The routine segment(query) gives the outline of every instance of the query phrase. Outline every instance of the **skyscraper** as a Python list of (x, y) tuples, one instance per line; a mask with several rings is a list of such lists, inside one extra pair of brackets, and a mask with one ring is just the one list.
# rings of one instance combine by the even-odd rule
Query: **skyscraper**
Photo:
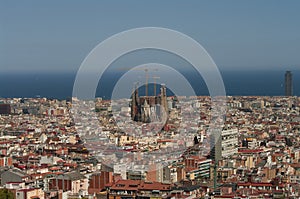
[(292, 75), (291, 71), (286, 71), (285, 76), (285, 96), (292, 96), (293, 94), (293, 90), (292, 79)]

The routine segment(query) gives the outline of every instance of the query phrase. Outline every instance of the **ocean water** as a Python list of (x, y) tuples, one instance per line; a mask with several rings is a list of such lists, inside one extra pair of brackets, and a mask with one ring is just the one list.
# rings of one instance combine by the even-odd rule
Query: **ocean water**
[[(50, 98), (65, 99), (72, 96), (73, 85), (76, 73), (29, 73), (25, 74), (13, 73), (6, 73), (4, 74), (0, 74), (0, 97), (10, 98), (13, 97), (37, 97), (37, 96)], [(238, 96), (284, 96), (284, 75), (285, 71), (221, 71), (227, 95)], [(100, 80), (96, 96), (106, 98), (104, 99), (109, 99), (115, 84), (122, 74), (110, 73), (106, 73)], [(186, 79), (190, 82), (197, 95), (209, 95), (207, 88), (203, 80), (199, 74), (195, 74), (191, 72), (186, 72), (184, 75)], [(293, 90), (295, 96), (300, 96), (300, 70), (298, 71), (292, 71), (293, 75)], [(153, 86), (149, 86), (149, 93), (153, 93)], [(140, 90), (143, 92), (144, 88)]]

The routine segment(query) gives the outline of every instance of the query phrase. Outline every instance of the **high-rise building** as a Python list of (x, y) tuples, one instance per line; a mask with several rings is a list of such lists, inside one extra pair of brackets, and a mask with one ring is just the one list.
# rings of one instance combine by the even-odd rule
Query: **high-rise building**
[(293, 88), (292, 75), (291, 71), (286, 71), (285, 76), (285, 96), (292, 96), (293, 94)]
[(238, 129), (229, 129), (227, 130), (223, 130), (222, 133), (222, 144), (221, 142), (222, 150), (222, 157), (227, 157), (227, 158), (233, 155), (238, 153)]
[(236, 154), (238, 151), (238, 130), (236, 129), (228, 129), (226, 130), (222, 130), (222, 132), (216, 132), (211, 135), (211, 152), (210, 150), (211, 155), (211, 159), (218, 161), (225, 157), (229, 157), (232, 155)]

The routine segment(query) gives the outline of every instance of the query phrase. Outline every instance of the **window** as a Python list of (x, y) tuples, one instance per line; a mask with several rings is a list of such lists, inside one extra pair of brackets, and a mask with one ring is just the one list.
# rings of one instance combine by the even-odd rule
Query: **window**
[(115, 186), (120, 187), (125, 187), (125, 184), (118, 184)]

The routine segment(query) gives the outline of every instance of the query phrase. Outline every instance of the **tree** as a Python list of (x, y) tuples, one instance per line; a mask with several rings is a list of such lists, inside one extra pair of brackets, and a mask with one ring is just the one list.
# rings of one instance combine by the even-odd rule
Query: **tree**
[(14, 194), (10, 191), (7, 189), (0, 189), (0, 198), (3, 199), (14, 199)]

